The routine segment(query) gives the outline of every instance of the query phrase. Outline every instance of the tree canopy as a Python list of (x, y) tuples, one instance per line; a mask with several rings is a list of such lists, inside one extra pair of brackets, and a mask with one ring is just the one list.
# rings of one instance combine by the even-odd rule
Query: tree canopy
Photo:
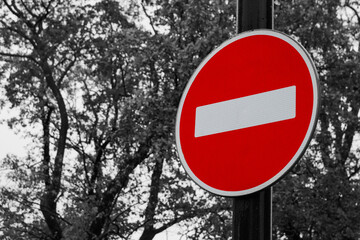
[[(206, 55), (223, 41), (235, 35), (236, 2), (227, 0), (133, 0), (125, 1), (111, 0), (85, 1), (57, 0), (1, 0), (0, 5), (0, 85), (6, 94), (1, 99), (1, 105), (10, 104), (11, 108), (19, 110), (19, 114), (8, 121), (9, 126), (25, 133), (34, 143), (25, 158), (9, 154), (2, 162), (2, 167), (9, 170), (7, 177), (13, 185), (0, 187), (0, 236), (4, 239), (129, 239), (149, 240), (175, 224), (188, 239), (231, 239), (231, 199), (221, 198), (205, 192), (188, 179), (178, 160), (174, 137), (175, 117), (181, 94), (192, 73)], [(275, 1), (275, 28), (296, 38), (311, 54), (315, 61), (321, 82), (322, 100), (320, 117), (315, 136), (308, 150), (298, 165), (281, 181), (274, 186), (274, 216), (273, 229), (274, 239), (358, 239), (360, 235), (359, 182), (360, 159), (359, 116), (360, 101), (359, 58), (360, 7), (357, 1), (313, 0)]]
[(360, 196), (359, 181), (359, 156), (360, 149), (359, 140), (360, 94), (358, 34), (360, 29), (359, 6), (356, 1), (293, 1), (291, 5), (279, 2), (276, 23), (278, 29), (296, 37), (312, 55), (317, 67), (320, 79), (322, 95), (322, 101), (317, 130), (309, 149), (298, 166), (280, 183), (274, 187), (276, 192), (274, 210), (276, 225), (274, 231), (278, 236), (285, 236), (289, 239), (358, 239), (360, 235), (359, 223), (360, 211), (358, 201)]

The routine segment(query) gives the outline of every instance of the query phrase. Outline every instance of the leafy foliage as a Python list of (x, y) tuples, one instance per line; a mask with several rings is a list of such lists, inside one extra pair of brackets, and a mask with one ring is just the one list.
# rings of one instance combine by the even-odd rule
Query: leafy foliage
[[(153, 239), (155, 235), (175, 224), (182, 224), (185, 230), (184, 235), (190, 235), (195, 222), (203, 239), (213, 239), (219, 237), (219, 220), (228, 221), (230, 204), (227, 200), (218, 198), (205, 193), (189, 181), (178, 162), (173, 140), (174, 122), (180, 95), (190, 75), (199, 62), (216, 45), (227, 39), (233, 30), (234, 6), (227, 2), (209, 1), (191, 1), (129, 2), (125, 4), (118, 1), (108, 0), (90, 4), (49, 0), (36, 2), (14, 1), (3, 1), (2, 6), (1, 50), (0, 55), (7, 73), (2, 78), (2, 84), (6, 90), (7, 99), (13, 106), (21, 109), (20, 117), (11, 120), (11, 127), (38, 127), (42, 131), (33, 137), (39, 140), (37, 147), (26, 159), (10, 158), (2, 165), (12, 171), (8, 177), (17, 185), (12, 189), (2, 188), (2, 215), (1, 235), (10, 237), (20, 236), (24, 239), (135, 239)], [(147, 18), (151, 29), (147, 30), (139, 22), (141, 17)], [(229, 230), (220, 235), (228, 238)], [(184, 26), (197, 25), (185, 31)], [(204, 220), (197, 224), (195, 216)]]
[[(9, 126), (26, 131), (35, 144), (26, 157), (8, 156), (1, 163), (13, 185), (0, 188), (0, 236), (5, 239), (152, 239), (159, 233), (174, 225), (182, 229), (182, 235), (190, 239), (231, 239), (231, 200), (214, 196), (204, 192), (189, 180), (178, 161), (174, 144), (174, 124), (177, 107), (182, 91), (195, 68), (212, 49), (235, 33), (235, 2), (224, 0), (158, 0), (128, 1), (104, 0), (89, 4), (67, 0), (43, 0), (39, 1), (3, 0), (0, 4), (0, 73), (1, 87), (5, 90), (7, 103), (19, 110), (19, 116), (9, 121)], [(359, 239), (359, 171), (360, 167), (359, 128), (360, 87), (358, 63), (359, 9), (357, 1), (282, 0), (275, 2), (275, 28), (297, 38), (311, 54), (319, 71), (322, 93), (321, 111), (315, 137), (309, 149), (298, 165), (280, 182), (274, 186), (274, 239)]]
[(294, 171), (275, 187), (275, 201), (274, 205), (275, 223), (274, 234), (286, 237), (286, 239), (358, 239), (360, 235), (359, 222), (360, 212), (358, 201), (360, 192), (359, 183), (359, 107), (359, 90), (358, 42), (357, 35), (359, 31), (358, 5), (357, 1), (294, 1), (290, 4), (282, 0), (277, 7), (277, 24), (278, 29), (296, 37), (310, 51), (318, 69), (321, 84), (322, 96), (321, 110), (315, 138), (310, 148)]

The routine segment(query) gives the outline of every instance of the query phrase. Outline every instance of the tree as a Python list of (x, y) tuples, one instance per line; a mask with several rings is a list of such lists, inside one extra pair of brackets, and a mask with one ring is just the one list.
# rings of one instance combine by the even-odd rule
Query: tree
[(358, 200), (360, 195), (359, 180), (359, 145), (356, 139), (359, 133), (359, 90), (358, 41), (357, 36), (359, 32), (359, 7), (356, 1), (294, 1), (290, 2), (282, 1), (277, 5), (277, 29), (285, 32), (296, 37), (312, 55), (318, 69), (321, 84), (322, 96), (321, 110), (314, 140), (298, 166), (281, 182), (275, 186), (274, 210), (275, 218), (274, 234), (291, 239), (358, 239), (360, 235), (359, 222), (359, 211)]
[[(1, 104), (8, 101), (14, 109), (19, 109), (19, 115), (8, 122), (11, 127), (24, 130), (34, 143), (26, 158), (7, 156), (1, 166), (12, 170), (7, 176), (14, 184), (0, 190), (0, 235), (5, 239), (153, 239), (155, 235), (176, 224), (181, 227), (188, 239), (230, 239), (231, 200), (214, 196), (204, 192), (188, 179), (178, 161), (174, 144), (174, 124), (177, 107), (181, 94), (193, 71), (210, 51), (235, 33), (235, 2), (224, 0), (157, 0), (127, 1), (105, 0), (87, 4), (66, 0), (41, 0), (37, 1), (3, 0), (0, 4), (0, 81), (6, 95)], [(314, 0), (290, 1), (275, 1), (275, 28), (297, 38), (311, 54), (319, 71), (322, 93), (321, 111), (315, 137), (301, 161), (283, 180), (274, 186), (274, 239), (359, 239), (359, 144), (359, 68), (358, 64), (359, 8), (357, 1)], [(145, 26), (141, 23), (144, 18), (149, 23)]]
[[(177, 223), (182, 223), (193, 238), (214, 239), (229, 239), (229, 231), (219, 231), (230, 225), (217, 223), (229, 221), (229, 201), (205, 193), (188, 180), (177, 159), (173, 136), (177, 106), (182, 91), (193, 70), (206, 55), (218, 44), (228, 38), (234, 27), (234, 4), (224, 1), (144, 1), (139, 3), (130, 1), (125, 4), (112, 0), (99, 1), (95, 4), (81, 4), (69, 0), (15, 1), (3, 0), (1, 4), (1, 44), (0, 53), (3, 69), (1, 82), (6, 91), (6, 96), (12, 107), (20, 109), (20, 115), (9, 122), (12, 127), (36, 128), (40, 131), (28, 132), (35, 146), (25, 160), (9, 155), (2, 165), (13, 171), (8, 176), (17, 186), (1, 189), (1, 234), (11, 239), (17, 237), (24, 239), (134, 239), (137, 233), (140, 240), (153, 239), (156, 234)], [(148, 18), (151, 30), (145, 29), (139, 22), (141, 11)], [(192, 228), (199, 217), (198, 228)]]

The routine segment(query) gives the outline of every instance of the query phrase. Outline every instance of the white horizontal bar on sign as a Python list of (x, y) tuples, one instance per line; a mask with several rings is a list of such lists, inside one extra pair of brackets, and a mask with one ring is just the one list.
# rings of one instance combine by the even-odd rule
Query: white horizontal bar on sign
[(230, 100), (202, 106), (196, 107), (195, 132), (195, 137), (199, 137), (235, 130), (261, 125), (280, 121), (295, 118), (296, 112), (296, 87), (293, 86), (288, 87), (266, 92)]

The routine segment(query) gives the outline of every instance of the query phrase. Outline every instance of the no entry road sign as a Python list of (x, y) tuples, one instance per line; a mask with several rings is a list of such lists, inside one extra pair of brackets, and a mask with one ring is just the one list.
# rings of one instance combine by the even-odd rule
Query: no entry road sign
[(205, 189), (216, 194), (226, 196), (239, 196), (255, 192), (269, 186), (281, 178), (294, 164), (301, 157), (309, 143), (316, 125), (319, 103), (319, 87), (317, 74), (313, 62), (304, 48), (298, 43), (287, 35), (271, 30), (257, 30), (242, 33), (224, 43), (208, 55), (193, 74), (184, 91), (179, 107), (176, 122), (176, 141), (180, 159), (186, 171), (196, 183)]

